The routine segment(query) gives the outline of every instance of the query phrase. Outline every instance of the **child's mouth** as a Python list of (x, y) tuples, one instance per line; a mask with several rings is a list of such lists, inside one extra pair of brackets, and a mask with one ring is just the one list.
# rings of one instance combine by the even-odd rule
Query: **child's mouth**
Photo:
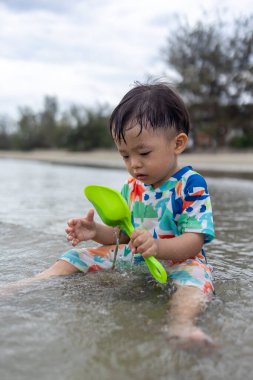
[(144, 181), (146, 178), (147, 180), (147, 175), (141, 174), (136, 174), (136, 178), (139, 180)]

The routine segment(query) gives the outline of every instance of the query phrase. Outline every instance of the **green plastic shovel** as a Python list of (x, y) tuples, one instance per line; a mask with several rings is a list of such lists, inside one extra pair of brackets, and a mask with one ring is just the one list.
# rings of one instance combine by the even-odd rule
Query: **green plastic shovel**
[[(100, 217), (105, 224), (113, 227), (117, 226), (121, 229), (125, 231), (130, 238), (134, 228), (131, 222), (131, 214), (127, 204), (125, 200), (119, 192), (113, 189), (104, 186), (96, 185), (90, 185), (84, 188), (84, 193), (87, 198), (94, 206)], [(160, 262), (152, 256), (144, 259), (148, 267), (150, 272), (155, 279), (159, 282), (164, 284), (167, 280), (167, 274), (164, 268)]]

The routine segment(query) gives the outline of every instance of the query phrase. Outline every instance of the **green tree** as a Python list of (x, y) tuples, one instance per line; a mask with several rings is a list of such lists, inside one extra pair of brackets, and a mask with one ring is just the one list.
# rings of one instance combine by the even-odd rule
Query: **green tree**
[(239, 130), (246, 139), (250, 139), (252, 135), (252, 119), (247, 116), (253, 96), (253, 15), (244, 18), (239, 18), (231, 24), (222, 22), (218, 19), (214, 22), (200, 21), (192, 27), (185, 23), (178, 26), (176, 31), (170, 35), (163, 53), (164, 60), (177, 77), (176, 84), (188, 104), (192, 118), (195, 133), (201, 130), (216, 140), (219, 146), (225, 145), (232, 131)]
[(29, 150), (35, 147), (39, 144), (39, 127), (38, 123), (37, 116), (30, 107), (20, 107), (19, 110), (20, 115), (19, 119), (17, 123), (18, 127), (18, 131), (13, 137), (13, 143), (14, 147), (18, 149)]
[(60, 114), (57, 99), (53, 97), (46, 96), (44, 100), (44, 109), (36, 114), (30, 107), (23, 107), (19, 108), (19, 117), (17, 123), (17, 131), (14, 133), (8, 133), (4, 119), (0, 119), (0, 149), (4, 149), (11, 148), (27, 150), (38, 148), (62, 148), (74, 150), (90, 150), (100, 148), (111, 148), (113, 144), (108, 127), (109, 111), (108, 106), (99, 106), (94, 109), (74, 105)]
[(0, 116), (0, 149), (11, 149), (11, 139), (9, 131), (10, 124), (10, 120), (5, 116)]
[(44, 99), (44, 107), (43, 111), (39, 114), (38, 121), (39, 125), (40, 145), (39, 147), (48, 148), (53, 148), (57, 147), (58, 143), (57, 139), (58, 135), (58, 130), (57, 132), (58, 127), (57, 123), (58, 109), (58, 102), (56, 97), (46, 96)]
[(108, 128), (109, 113), (106, 106), (100, 106), (95, 110), (83, 107), (79, 107), (73, 106), (70, 111), (70, 118), (72, 121), (72, 127), (69, 132), (68, 141), (68, 146), (73, 150), (90, 150), (100, 148), (110, 148), (114, 145)]

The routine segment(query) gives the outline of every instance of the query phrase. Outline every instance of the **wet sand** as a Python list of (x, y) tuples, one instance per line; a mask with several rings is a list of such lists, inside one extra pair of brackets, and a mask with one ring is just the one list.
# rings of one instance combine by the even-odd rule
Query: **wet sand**
[[(185, 153), (181, 155), (179, 161), (181, 165), (190, 165), (202, 174), (210, 176), (229, 177), (251, 179), (253, 180), (253, 151), (248, 151), (246, 152), (241, 152)], [(120, 169), (124, 170), (124, 164), (117, 151), (103, 150), (97, 150), (89, 152), (71, 152), (63, 150), (35, 150), (30, 152), (12, 151), (0, 151), (0, 158), (32, 160), (48, 162), (54, 164), (58, 164), (115, 169)]]

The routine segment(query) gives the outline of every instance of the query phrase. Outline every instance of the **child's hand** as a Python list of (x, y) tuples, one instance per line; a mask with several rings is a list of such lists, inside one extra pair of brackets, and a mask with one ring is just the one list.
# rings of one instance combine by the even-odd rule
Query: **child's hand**
[(67, 240), (71, 242), (73, 246), (76, 246), (79, 242), (84, 241), (91, 240), (95, 237), (96, 231), (96, 224), (94, 220), (94, 210), (90, 209), (87, 214), (84, 218), (76, 219), (71, 219), (68, 221), (68, 225), (65, 231), (66, 231), (67, 235)]
[(156, 256), (158, 252), (158, 247), (157, 242), (148, 231), (140, 229), (135, 229), (131, 236), (131, 240), (130, 247), (132, 251), (133, 254), (137, 253), (141, 253), (143, 257)]

